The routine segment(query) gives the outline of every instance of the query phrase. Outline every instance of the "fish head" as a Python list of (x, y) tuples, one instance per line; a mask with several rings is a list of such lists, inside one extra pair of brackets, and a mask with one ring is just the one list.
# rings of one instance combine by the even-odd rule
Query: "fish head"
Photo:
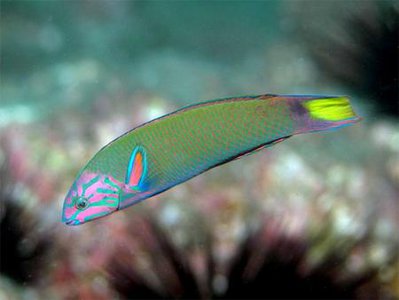
[(83, 171), (74, 182), (69, 191), (64, 201), (62, 216), (62, 221), (68, 225), (78, 225), (110, 214), (118, 210), (120, 201), (119, 199), (123, 185), (110, 176), (102, 174), (98, 174), (93, 172)]

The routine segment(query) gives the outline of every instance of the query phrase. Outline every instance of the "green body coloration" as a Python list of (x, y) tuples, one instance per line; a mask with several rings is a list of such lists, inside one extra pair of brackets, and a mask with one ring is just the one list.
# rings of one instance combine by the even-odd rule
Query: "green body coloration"
[(125, 179), (126, 169), (132, 150), (137, 146), (144, 146), (148, 159), (148, 172), (144, 182), (150, 190), (155, 187), (164, 189), (186, 180), (212, 167), (236, 156), (279, 138), (289, 136), (294, 133), (294, 120), (290, 117), (290, 109), (286, 103), (276, 100), (273, 105), (268, 101), (260, 101), (259, 99), (243, 98), (242, 101), (236, 101), (223, 100), (216, 104), (212, 102), (189, 108), (148, 123), (129, 132), (116, 140), (101, 151), (101, 160), (95, 157), (87, 170), (97, 173), (106, 173), (122, 183)]
[(142, 125), (128, 132), (101, 149), (79, 174), (68, 194), (64, 203), (63, 220), (67, 225), (77, 225), (127, 207), (168, 189), (209, 169), (264, 147), (270, 146), (295, 134), (317, 131), (323, 131), (350, 125), (360, 120), (354, 113), (347, 97), (323, 96), (298, 96), (262, 95), (250, 97), (230, 98), (202, 103), (185, 108)]

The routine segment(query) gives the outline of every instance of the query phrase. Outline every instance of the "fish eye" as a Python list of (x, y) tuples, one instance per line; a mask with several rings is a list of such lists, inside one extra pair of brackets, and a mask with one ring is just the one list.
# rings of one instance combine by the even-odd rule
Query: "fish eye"
[(88, 199), (83, 197), (80, 197), (76, 199), (75, 206), (77, 209), (82, 210), (86, 209), (89, 205), (89, 203)]

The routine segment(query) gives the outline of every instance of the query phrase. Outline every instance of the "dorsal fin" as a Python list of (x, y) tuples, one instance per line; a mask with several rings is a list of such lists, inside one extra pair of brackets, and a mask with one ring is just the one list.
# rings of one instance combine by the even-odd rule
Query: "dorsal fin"
[(143, 147), (137, 145), (133, 150), (129, 160), (125, 181), (125, 183), (131, 187), (135, 187), (140, 188), (146, 175), (147, 171), (147, 160), (146, 153)]

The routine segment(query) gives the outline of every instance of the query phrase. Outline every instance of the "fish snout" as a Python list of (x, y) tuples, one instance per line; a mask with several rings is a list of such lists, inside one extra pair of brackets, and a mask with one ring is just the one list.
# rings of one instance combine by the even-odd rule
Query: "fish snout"
[(80, 221), (72, 219), (71, 220), (67, 220), (63, 222), (67, 225), (73, 225), (71, 226), (76, 225), (82, 224), (80, 222)]

